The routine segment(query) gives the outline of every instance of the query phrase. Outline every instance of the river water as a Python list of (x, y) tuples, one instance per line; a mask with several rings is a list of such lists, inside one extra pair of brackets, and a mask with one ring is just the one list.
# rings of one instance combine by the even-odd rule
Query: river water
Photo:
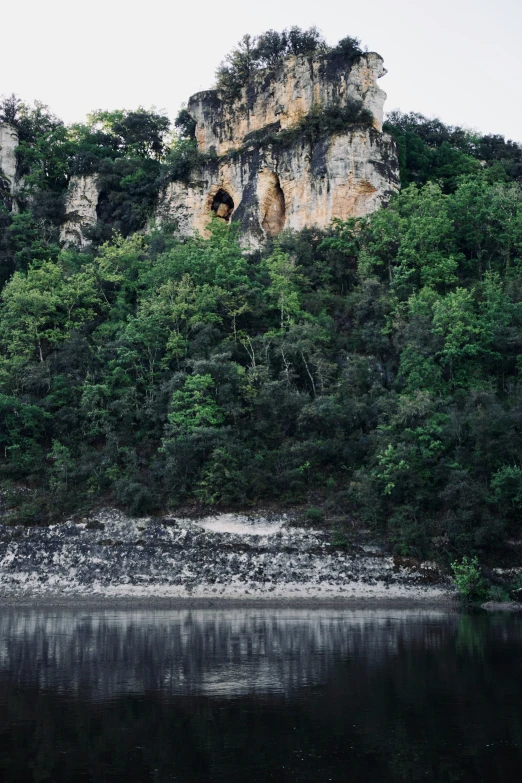
[(211, 783), (253, 783), (257, 781), (366, 783), (428, 781), (439, 782), (522, 781), (522, 617), (448, 613), (436, 610), (244, 609), (161, 611), (3, 608), (0, 612), (0, 779), (3, 783), (101, 781)]

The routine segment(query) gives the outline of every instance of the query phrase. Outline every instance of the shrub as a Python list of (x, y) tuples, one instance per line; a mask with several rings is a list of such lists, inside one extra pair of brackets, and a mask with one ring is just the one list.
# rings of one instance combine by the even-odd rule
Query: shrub
[(143, 483), (134, 479), (129, 476), (124, 476), (115, 483), (115, 492), (117, 501), (130, 515), (141, 515), (149, 513), (154, 506), (153, 496), (149, 488)]
[(350, 126), (357, 125), (373, 126), (373, 114), (365, 108), (361, 100), (353, 99), (347, 101), (346, 106), (336, 105), (324, 108), (320, 106), (316, 106), (296, 124), (282, 130), (274, 129), (274, 125), (266, 126), (245, 136), (243, 148), (232, 150), (227, 154), (233, 159), (239, 157), (246, 147), (257, 147), (273, 145), (283, 148), (287, 148), (295, 144), (298, 139), (304, 138), (314, 142), (326, 134), (336, 134), (345, 132)]
[(330, 542), (332, 546), (345, 548), (349, 546), (349, 541), (347, 536), (345, 532), (341, 529), (336, 529), (333, 533), (332, 538)]
[(361, 42), (358, 38), (347, 36), (339, 41), (337, 45), (329, 54), (331, 59), (334, 59), (342, 56), (343, 60), (348, 59), (352, 61), (356, 60), (363, 52), (360, 46)]
[(522, 508), (522, 469), (518, 466), (504, 465), (495, 472), (491, 479), (491, 487), (495, 500), (500, 503), (504, 503), (519, 512)]
[(176, 141), (167, 154), (161, 177), (161, 182), (178, 181), (189, 183), (192, 172), (201, 160), (195, 139), (186, 137), (186, 136)]
[(499, 585), (492, 585), (489, 589), (488, 593), (488, 597), (490, 601), (501, 602), (507, 602), (510, 598), (509, 593), (506, 589)]
[(453, 571), (455, 583), (461, 596), (468, 600), (477, 600), (485, 597), (487, 593), (486, 587), (483, 579), (479, 562), (476, 556), (472, 557), (464, 556), (460, 563), (454, 560), (451, 565)]
[(179, 131), (182, 138), (186, 138), (190, 139), (194, 138), (196, 126), (197, 124), (195, 120), (186, 109), (181, 109), (177, 116), (174, 124)]
[(314, 523), (320, 523), (323, 519), (323, 513), (321, 509), (313, 506), (306, 509), (305, 516), (308, 521)]

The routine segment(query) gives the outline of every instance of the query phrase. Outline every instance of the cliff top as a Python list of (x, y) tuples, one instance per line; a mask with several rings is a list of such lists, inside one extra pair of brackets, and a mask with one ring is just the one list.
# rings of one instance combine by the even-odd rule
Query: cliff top
[(354, 118), (365, 112), (365, 117), (378, 131), (382, 131), (383, 109), (386, 94), (377, 85), (377, 80), (386, 73), (381, 56), (375, 52), (363, 52), (357, 39), (345, 38), (335, 49), (318, 44), (313, 48), (301, 51), (296, 47), (271, 58), (257, 54), (260, 44), (246, 35), (239, 46), (218, 69), (216, 88), (198, 92), (189, 99), (187, 109), (180, 114), (177, 122), (188, 134), (195, 136), (200, 152), (215, 152), (220, 155), (242, 146), (251, 133), (267, 128), (274, 132), (295, 126), (315, 109), (351, 110)]

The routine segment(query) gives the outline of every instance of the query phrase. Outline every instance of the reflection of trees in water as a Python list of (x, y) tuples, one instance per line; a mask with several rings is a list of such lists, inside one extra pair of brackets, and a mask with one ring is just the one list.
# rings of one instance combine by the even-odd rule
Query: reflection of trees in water
[(463, 614), (459, 619), (457, 627), (457, 646), (458, 650), (469, 655), (480, 655), (483, 653), (488, 627), (491, 621), (489, 617), (477, 616), (472, 616), (468, 614)]
[[(392, 618), (373, 613), (244, 611), (227, 613), (180, 612), (176, 623), (164, 613), (122, 616), (109, 613), (72, 621), (66, 613), (32, 619), (25, 635), (17, 617), (0, 617), (2, 644), (0, 662), (0, 780), (27, 781), (27, 768), (35, 769), (34, 780), (59, 782), (80, 780), (171, 781), (243, 783), (247, 781), (366, 781), (428, 781), (432, 783), (518, 780), (521, 765), (522, 727), (520, 711), (522, 688), (519, 666), (522, 631), (518, 618), (505, 618), (499, 626), (489, 618), (468, 618), (480, 625), (481, 655), (470, 654), (458, 640), (458, 618), (424, 615)], [(256, 672), (255, 657), (266, 657), (274, 669), (276, 683), (291, 683), (281, 692), (268, 692)], [(181, 671), (180, 662), (168, 657), (182, 654), (185, 677), (194, 677), (195, 688), (174, 686), (172, 679), (159, 691), (165, 671)], [(91, 701), (102, 694), (88, 679), (99, 676), (113, 688), (111, 699)], [(42, 661), (36, 678), (31, 678), (31, 639), (36, 639)], [(225, 690), (233, 674), (247, 683), (239, 696)], [(104, 670), (113, 667), (118, 674), (105, 680)], [(309, 687), (297, 687), (300, 667), (306, 670), (300, 681)], [(208, 681), (219, 684), (208, 696)], [(62, 679), (54, 670), (57, 665), (65, 670)], [(163, 674), (153, 674), (156, 665)]]
[(393, 617), (382, 611), (296, 610), (237, 610), (224, 611), (196, 610), (161, 612), (100, 612), (91, 614), (69, 611), (33, 612), (5, 611), (0, 615), (0, 670), (16, 672), (19, 680), (69, 690), (84, 689), (94, 697), (105, 698), (119, 692), (140, 692), (160, 689), (164, 693), (188, 690), (226, 696), (265, 691), (288, 691), (325, 679), (337, 658), (361, 654), (367, 665), (397, 651), (402, 644), (441, 645), (441, 635), (432, 633), (429, 621), (444, 620), (443, 627), (449, 632), (453, 623), (445, 613), (419, 611), (399, 612)]

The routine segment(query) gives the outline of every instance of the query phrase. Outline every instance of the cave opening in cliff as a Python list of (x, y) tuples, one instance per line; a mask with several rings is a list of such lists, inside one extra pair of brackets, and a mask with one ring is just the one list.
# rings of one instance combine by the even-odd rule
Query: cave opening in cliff
[(101, 191), (98, 196), (95, 209), (96, 209), (96, 216), (98, 222), (106, 222), (111, 220), (112, 216), (112, 210), (111, 203), (109, 199), (109, 194), (105, 191)]
[(234, 202), (231, 196), (224, 189), (219, 189), (212, 199), (211, 209), (215, 214), (219, 218), (229, 222), (232, 213), (234, 209)]
[(258, 195), (260, 206), (261, 225), (265, 232), (270, 236), (276, 236), (283, 230), (286, 218), (286, 208), (284, 195), (278, 175), (274, 172), (267, 170), (260, 172), (259, 177)]

